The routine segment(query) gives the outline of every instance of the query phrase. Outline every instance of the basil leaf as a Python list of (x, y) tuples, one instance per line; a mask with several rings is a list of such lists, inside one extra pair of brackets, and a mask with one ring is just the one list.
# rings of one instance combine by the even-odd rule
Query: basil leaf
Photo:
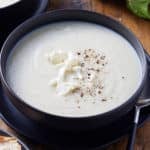
[(130, 10), (135, 14), (140, 17), (147, 19), (150, 19), (150, 0), (127, 0), (127, 5)]

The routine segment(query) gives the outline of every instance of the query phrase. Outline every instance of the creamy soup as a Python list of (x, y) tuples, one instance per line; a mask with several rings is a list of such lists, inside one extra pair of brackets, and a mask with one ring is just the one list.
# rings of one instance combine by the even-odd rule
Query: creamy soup
[(141, 81), (141, 65), (138, 57), (134, 49), (127, 40), (120, 35), (109, 29), (99, 25), (90, 23), (74, 21), (54, 23), (35, 30), (27, 35), (17, 43), (10, 55), (7, 62), (7, 80), (14, 92), (19, 96), (27, 103), (45, 112), (61, 116), (73, 116), (71, 117), (88, 116), (103, 113), (113, 109), (124, 103), (135, 91), (138, 87)]
[(21, 0), (0, 0), (0, 8), (6, 7), (15, 3), (19, 2)]

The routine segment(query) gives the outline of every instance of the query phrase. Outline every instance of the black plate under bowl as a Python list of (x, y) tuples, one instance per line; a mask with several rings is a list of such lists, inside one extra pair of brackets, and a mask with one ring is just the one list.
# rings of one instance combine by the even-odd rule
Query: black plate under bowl
[(18, 142), (21, 146), (21, 150), (29, 150), (29, 149), (21, 140), (16, 137), (15, 137), (11, 134), (5, 131), (1, 130), (0, 131), (0, 136), (11, 137), (12, 137), (16, 138)]
[[(111, 144), (119, 139), (123, 136), (129, 133), (133, 119), (133, 114), (134, 110), (133, 110), (126, 115), (122, 117), (118, 120), (109, 125), (90, 132), (85, 132), (78, 134), (68, 133), (66, 132), (50, 131), (36, 122), (31, 121), (29, 118), (27, 118), (15, 108), (9, 100), (4, 97), (2, 90), (0, 86), (0, 99), (3, 99), (3, 101), (0, 101), (0, 110), (2, 114), (2, 118), (8, 125), (21, 134), (27, 137), (31, 140), (35, 141), (39, 143), (42, 143), (49, 145), (55, 150), (98, 150), (107, 146)], [(150, 116), (150, 107), (142, 110), (140, 119), (139, 126), (143, 124), (146, 120), (148, 120)], [(145, 88), (142, 93), (141, 98), (146, 98), (150, 97), (150, 91), (149, 93), (150, 85), (150, 75), (149, 75), (146, 83)]]
[(4, 41), (9, 33), (18, 25), (30, 17), (33, 16), (37, 15), (45, 11), (48, 6), (48, 0), (22, 0), (19, 2), (14, 4), (7, 7), (1, 8), (0, 9), (0, 20), (1, 18), (0, 27), (0, 47)]

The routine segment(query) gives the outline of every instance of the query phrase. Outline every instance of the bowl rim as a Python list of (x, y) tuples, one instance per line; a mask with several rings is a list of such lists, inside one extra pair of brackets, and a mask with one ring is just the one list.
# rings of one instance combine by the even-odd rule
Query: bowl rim
[[(40, 14), (41, 13), (45, 11), (48, 6), (49, 0), (37, 0), (40, 1), (39, 4), (38, 8), (37, 8), (33, 14), (34, 15)], [(25, 1), (27, 0), (21, 0), (16, 2), (1, 8), (0, 7), (0, 11), (4, 11), (5, 10), (10, 9), (15, 6), (18, 5), (19, 5)]]
[[(68, 119), (73, 119), (75, 120), (82, 119), (97, 118), (100, 116), (108, 116), (114, 112), (119, 112), (123, 109), (122, 108), (130, 104), (133, 99), (140, 93), (144, 86), (145, 80), (146, 82), (147, 72), (147, 62), (145, 53), (141, 43), (140, 42), (130, 29), (129, 29), (118, 21), (108, 16), (94, 12), (86, 10), (70, 9), (62, 9), (58, 10), (54, 10), (50, 12), (47, 12), (43, 14), (36, 16), (33, 17), (27, 20), (21, 24), (15, 29), (13, 30), (7, 38), (2, 47), (2, 49), (0, 55), (0, 77), (1, 81), (9, 92), (10, 92), (12, 96), (16, 98), (22, 104), (33, 110), (37, 113), (41, 113), (41, 114), (57, 118)], [(78, 12), (86, 14), (92, 14), (96, 15), (100, 17), (103, 17), (108, 20), (113, 22), (114, 23), (119, 25), (120, 26), (130, 34), (136, 41), (141, 52), (142, 57), (143, 61), (142, 71), (143, 71), (142, 75), (141, 80), (138, 86), (132, 95), (124, 102), (120, 105), (108, 111), (102, 113), (98, 113), (93, 115), (83, 116), (66, 116), (45, 112), (47, 111), (42, 110), (35, 106), (31, 105), (28, 103), (14, 92), (14, 91), (9, 85), (4, 75), (4, 71), (2, 68), (3, 53), (5, 52), (5, 46), (9, 41), (9, 39), (15, 35), (19, 29), (21, 29), (25, 27), (30, 24), (33, 20), (40, 19), (44, 17), (49, 17), (49, 15), (55, 14), (59, 15), (63, 12), (68, 12), (66, 13), (73, 12)]]
[(49, 0), (40, 0), (41, 2), (40, 6), (38, 8), (33, 15), (37, 15), (43, 12), (47, 9), (49, 2)]
[(10, 8), (21, 3), (22, 0), (20, 0), (16, 1), (16, 2), (9, 5), (7, 5), (1, 8), (0, 9), (1, 10), (9, 9)]

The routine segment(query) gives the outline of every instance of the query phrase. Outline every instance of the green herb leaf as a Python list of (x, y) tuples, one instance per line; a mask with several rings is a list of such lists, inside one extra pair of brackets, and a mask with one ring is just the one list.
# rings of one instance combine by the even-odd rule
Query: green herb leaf
[(127, 0), (127, 5), (130, 10), (135, 14), (140, 17), (147, 19), (150, 19), (150, 0)]

